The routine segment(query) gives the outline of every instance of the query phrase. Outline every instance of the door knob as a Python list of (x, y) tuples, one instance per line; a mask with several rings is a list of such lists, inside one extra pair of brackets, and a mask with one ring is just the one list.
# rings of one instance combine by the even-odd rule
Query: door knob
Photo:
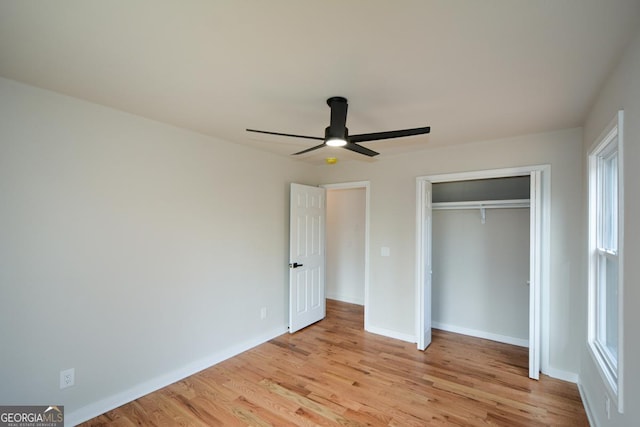
[(296, 268), (304, 266), (302, 265), (304, 264), (300, 264), (296, 262), (292, 263), (290, 263), (289, 266), (291, 268)]

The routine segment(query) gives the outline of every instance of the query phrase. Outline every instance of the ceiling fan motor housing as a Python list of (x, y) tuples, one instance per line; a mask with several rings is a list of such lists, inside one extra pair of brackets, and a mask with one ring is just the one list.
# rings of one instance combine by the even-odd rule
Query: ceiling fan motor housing
[(347, 141), (348, 133), (348, 128), (344, 127), (343, 132), (333, 132), (331, 126), (329, 126), (325, 128), (325, 143), (331, 140), (342, 140), (346, 142)]
[(342, 97), (332, 97), (326, 100), (331, 111), (330, 122), (330, 126), (325, 129), (325, 143), (330, 146), (343, 146), (347, 144), (348, 140), (348, 130), (346, 126), (347, 110), (348, 106), (346, 98)]

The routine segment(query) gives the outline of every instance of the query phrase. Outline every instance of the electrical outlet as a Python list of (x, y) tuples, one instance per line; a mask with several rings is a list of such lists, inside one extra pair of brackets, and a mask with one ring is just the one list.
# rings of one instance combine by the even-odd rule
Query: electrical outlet
[(60, 389), (64, 389), (73, 386), (75, 383), (75, 370), (76, 369), (73, 368), (61, 371), (60, 372)]
[(260, 311), (260, 316), (262, 320), (266, 319), (267, 315), (267, 309), (266, 307), (262, 307)]

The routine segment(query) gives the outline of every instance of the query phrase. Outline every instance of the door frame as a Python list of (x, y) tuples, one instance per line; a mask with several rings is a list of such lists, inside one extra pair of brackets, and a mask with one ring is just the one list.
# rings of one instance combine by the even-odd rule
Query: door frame
[(319, 185), (327, 190), (350, 189), (365, 189), (365, 237), (364, 248), (365, 252), (364, 279), (364, 329), (368, 331), (369, 329), (369, 303), (370, 261), (370, 181), (358, 181), (354, 182), (349, 182)]
[[(422, 261), (425, 255), (425, 233), (423, 221), (425, 214), (425, 189), (427, 181), (432, 183), (508, 177), (530, 175), (532, 180), (532, 189), (535, 189), (542, 206), (536, 206), (532, 203), (530, 219), (536, 222), (530, 224), (531, 237), (530, 246), (530, 306), (529, 310), (530, 354), (534, 356), (533, 364), (530, 359), (530, 378), (538, 378), (538, 372), (532, 372), (532, 366), (537, 365), (542, 373), (547, 373), (549, 365), (549, 305), (550, 269), (550, 164), (509, 168), (429, 175), (416, 177), (416, 317), (416, 338), (424, 336), (423, 326), (425, 309), (423, 299), (419, 298), (425, 291), (424, 267)], [(537, 197), (532, 191), (531, 197)], [(539, 234), (534, 236), (534, 230)]]

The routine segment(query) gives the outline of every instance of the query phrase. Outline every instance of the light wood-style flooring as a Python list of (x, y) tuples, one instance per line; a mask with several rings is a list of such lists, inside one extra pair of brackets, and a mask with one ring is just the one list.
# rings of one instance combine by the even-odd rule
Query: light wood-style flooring
[(326, 319), (292, 335), (285, 334), (228, 360), (89, 421), (82, 426), (337, 426), (410, 426), (443, 425), (474, 426), (478, 425), (525, 426), (587, 426), (588, 422), (576, 385), (544, 376), (538, 381), (528, 379), (528, 354), (526, 349), (471, 337), (434, 330), (432, 345), (424, 352), (419, 352), (413, 344), (368, 333), (363, 330), (363, 310), (361, 306), (328, 300)]

